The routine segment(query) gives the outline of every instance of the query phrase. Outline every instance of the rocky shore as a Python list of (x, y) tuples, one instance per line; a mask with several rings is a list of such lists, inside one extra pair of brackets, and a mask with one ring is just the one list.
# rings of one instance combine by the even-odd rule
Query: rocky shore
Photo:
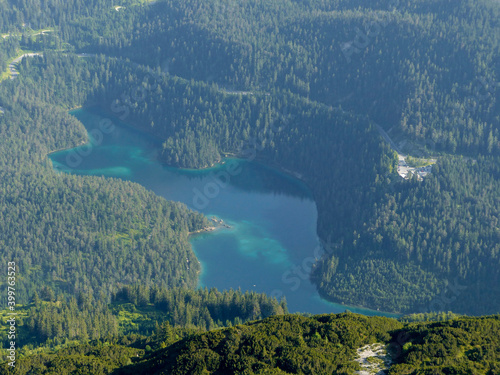
[(209, 218), (214, 224), (215, 225), (205, 227), (195, 231), (191, 232), (189, 232), (189, 235), (198, 234), (200, 233), (211, 232), (221, 228), (231, 229), (232, 227), (224, 222), (223, 220), (214, 216)]

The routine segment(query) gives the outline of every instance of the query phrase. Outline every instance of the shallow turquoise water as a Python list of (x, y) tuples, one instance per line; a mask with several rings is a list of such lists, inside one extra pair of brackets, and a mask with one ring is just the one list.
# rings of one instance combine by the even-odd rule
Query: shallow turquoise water
[(316, 232), (317, 209), (309, 190), (302, 182), (280, 172), (257, 163), (229, 158), (223, 165), (201, 171), (183, 170), (162, 165), (156, 158), (160, 143), (155, 139), (114, 120), (112, 124), (103, 120), (102, 114), (95, 110), (77, 110), (72, 112), (85, 126), (90, 135), (91, 143), (74, 149), (57, 152), (50, 155), (55, 169), (68, 173), (115, 177), (136, 182), (168, 199), (185, 203), (188, 207), (222, 219), (232, 227), (193, 236), (191, 242), (202, 267), (199, 286), (216, 287), (221, 290), (229, 288), (264, 292), (277, 297), (286, 296), (290, 312), (329, 313), (343, 312), (347, 309), (368, 315), (385, 315), (377, 312), (330, 303), (320, 298), (315, 288), (309, 281), (307, 276), (314, 261), (321, 253)]

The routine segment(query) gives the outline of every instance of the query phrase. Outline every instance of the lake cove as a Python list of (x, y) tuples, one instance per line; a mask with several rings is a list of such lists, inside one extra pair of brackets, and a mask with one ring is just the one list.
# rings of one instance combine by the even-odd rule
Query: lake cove
[[(203, 170), (186, 170), (165, 166), (156, 159), (162, 143), (150, 135), (138, 131), (116, 120), (111, 121), (104, 119), (104, 114), (94, 109), (81, 109), (70, 112), (82, 122), (88, 131), (90, 142), (75, 148), (52, 153), (50, 157), (56, 170), (67, 173), (113, 177), (136, 182), (169, 200), (184, 202), (189, 207), (217, 220), (216, 230), (192, 235), (191, 242), (195, 253), (202, 266), (199, 283), (199, 287), (215, 287), (221, 290), (232, 288), (266, 293), (273, 296), (286, 298), (290, 312), (336, 313), (348, 310), (368, 315), (389, 315), (374, 311), (331, 303), (320, 298), (314, 285), (310, 283), (308, 275), (316, 259), (320, 257), (322, 252), (316, 232), (317, 212), (316, 205), (306, 185), (302, 182), (286, 174), (258, 163), (239, 159), (225, 159), (223, 164)], [(186, 267), (194, 260), (186, 259)]]

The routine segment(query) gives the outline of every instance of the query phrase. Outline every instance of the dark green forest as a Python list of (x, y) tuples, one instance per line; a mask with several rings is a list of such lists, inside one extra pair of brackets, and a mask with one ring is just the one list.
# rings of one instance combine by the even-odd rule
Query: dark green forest
[[(498, 211), (498, 165), (496, 156), (480, 156), (475, 160), (465, 157), (443, 155), (431, 176), (424, 181), (401, 181), (395, 173), (395, 155), (379, 137), (368, 119), (322, 105), (285, 92), (272, 95), (235, 96), (222, 93), (214, 85), (192, 82), (159, 73), (123, 60), (101, 56), (81, 58), (46, 52), (45, 57), (26, 60), (20, 67), (21, 74), (14, 84), (4, 85), (5, 97), (12, 96), (23, 86), (25, 91), (48, 102), (66, 101), (68, 106), (101, 103), (110, 114), (125, 115), (142, 130), (152, 132), (164, 140), (162, 158), (174, 165), (201, 167), (220, 161), (221, 154), (234, 153), (250, 159), (254, 158), (300, 173), (311, 185), (320, 209), (319, 233), (323, 234), (332, 255), (316, 266), (314, 277), (324, 296), (346, 303), (364, 305), (394, 311), (412, 311), (427, 306), (457, 278), (467, 289), (451, 308), (456, 311), (483, 313), (495, 311), (498, 290), (493, 287), (485, 289), (482, 285), (496, 285), (498, 278), (498, 231), (496, 227)], [(129, 81), (140, 82), (141, 101), (126, 106), (116, 105), (113, 99), (130, 89)], [(362, 156), (361, 161), (350, 158), (353, 148)], [(485, 302), (470, 309), (470, 298)], [(327, 140), (336, 137), (343, 139), (337, 145)], [(78, 82), (77, 77), (93, 77), (90, 85), (87, 79)], [(358, 172), (345, 177), (345, 168)], [(52, 88), (43, 83), (48, 76), (53, 84)], [(340, 267), (339, 265), (356, 264), (356, 269)], [(155, 122), (164, 125), (167, 117), (171, 126), (155, 126)], [(189, 124), (177, 132), (178, 124)], [(303, 151), (297, 152), (298, 144)]]
[(428, 319), (423, 322), (402, 323), (394, 319), (378, 317), (367, 317), (349, 313), (334, 315), (320, 315), (309, 317), (294, 315), (278, 316), (203, 333), (197, 332), (186, 332), (167, 323), (158, 326), (150, 337), (126, 337), (116, 341), (94, 341), (89, 344), (73, 345), (56, 352), (35, 354), (21, 359), (14, 371), (0, 366), (0, 373), (29, 374), (71, 374), (77, 372), (81, 374), (164, 374), (172, 375), (197, 374), (352, 374), (362, 367), (355, 361), (358, 349), (373, 343), (383, 344), (386, 359), (390, 358), (389, 375), (418, 374), (475, 374), (494, 375), (500, 371), (500, 350), (498, 338), (500, 331), (499, 315), (477, 318), (463, 317), (441, 320)]
[(38, 285), (46, 285), (65, 293), (91, 292), (97, 297), (103, 291), (107, 296), (120, 284), (132, 284), (140, 281), (148, 285), (195, 287), (197, 280), (198, 265), (186, 270), (185, 258), (195, 258), (187, 238), (189, 232), (205, 226), (208, 220), (197, 213), (188, 211), (184, 205), (165, 201), (135, 184), (111, 179), (93, 178), (57, 174), (46, 160), (47, 152), (74, 144), (82, 134), (81, 125), (63, 110), (45, 104), (26, 101), (7, 111), (0, 118), (2, 166), (0, 184), (2, 247), (6, 250), (0, 255), (4, 263), (15, 260), (18, 271), (18, 303), (25, 303)]
[[(207, 226), (208, 219), (178, 203), (166, 201), (136, 184), (116, 179), (69, 175), (54, 171), (47, 155), (51, 152), (84, 144), (88, 137), (82, 124), (67, 112), (74, 107), (96, 107), (161, 140), (160, 157), (164, 163), (178, 167), (203, 168), (219, 162), (228, 155), (262, 162), (301, 177), (312, 190), (318, 209), (318, 234), (326, 251), (310, 275), (324, 298), (336, 302), (401, 313), (444, 311), (480, 315), (500, 311), (500, 56), (500, 3), (488, 0), (337, 0), (328, 2), (317, 0), (210, 0), (114, 1), (117, 11), (109, 1), (0, 0), (0, 238), (2, 262), (17, 261), (17, 301), (26, 307), (24, 323), (28, 358), (18, 364), (17, 373), (27, 373), (32, 363), (41, 374), (85, 365), (83, 373), (134, 373), (140, 369), (152, 373), (352, 373), (355, 369), (354, 350), (374, 341), (390, 343), (399, 329), (409, 333), (411, 343), (390, 370), (390, 374), (498, 373), (498, 318), (463, 318), (437, 323), (404, 323), (378, 318), (284, 316), (240, 327), (241, 323), (286, 312), (286, 304), (263, 296), (239, 292), (193, 291), (198, 279), (198, 262), (188, 269), (184, 259), (196, 259), (188, 240), (189, 233)], [(403, 180), (397, 173), (398, 154), (380, 136), (377, 126), (381, 126), (405, 154), (438, 159), (428, 178)], [(20, 76), (9, 80), (8, 64), (26, 51), (44, 54), (24, 59), (16, 66)], [(137, 308), (148, 323), (123, 322)], [(232, 324), (239, 327), (199, 333)], [(40, 355), (30, 351), (43, 344)], [(264, 338), (275, 329), (277, 338)], [(168, 338), (158, 343), (163, 329)], [(68, 348), (71, 340), (82, 344)]]
[(229, 291), (220, 292), (215, 289), (204, 289), (194, 290), (182, 288), (162, 288), (154, 286), (150, 288), (136, 285), (123, 287), (113, 294), (109, 305), (103, 292), (97, 299), (90, 293), (80, 293), (75, 297), (66, 298), (63, 294), (56, 295), (53, 289), (44, 287), (33, 295), (31, 304), (22, 307), (21, 314), (16, 323), (18, 328), (18, 342), (22, 343), (21, 355), (26, 355), (45, 349), (56, 350), (75, 343), (92, 341), (121, 340), (125, 337), (138, 338), (152, 334), (162, 324), (168, 324), (177, 329), (179, 337), (198, 332), (240, 324), (249, 321), (276, 315), (282, 315), (287, 312), (286, 301), (280, 303), (264, 294), (258, 294), (253, 292)]
[[(319, 208), (318, 232), (331, 255), (319, 263), (313, 276), (323, 296), (336, 301), (395, 311), (425, 310), (450, 289), (455, 280), (468, 289), (445, 304), (448, 309), (472, 313), (496, 312), (498, 300), (499, 231), (498, 176), (499, 127), (498, 78), (500, 63), (498, 56), (498, 5), (487, 1), (419, 1), (341, 2), (294, 1), (239, 4), (235, 2), (165, 1), (152, 5), (112, 11), (66, 26), (67, 38), (80, 52), (103, 53), (109, 70), (121, 72), (107, 75), (94, 102), (105, 103), (118, 117), (127, 115), (136, 126), (164, 138), (163, 159), (170, 164), (186, 167), (202, 167), (215, 163), (226, 153), (256, 158), (302, 175), (312, 189)], [(378, 122), (392, 137), (418, 145), (417, 152), (440, 156), (433, 174), (426, 182), (402, 181), (395, 175), (395, 157), (372, 126)]]

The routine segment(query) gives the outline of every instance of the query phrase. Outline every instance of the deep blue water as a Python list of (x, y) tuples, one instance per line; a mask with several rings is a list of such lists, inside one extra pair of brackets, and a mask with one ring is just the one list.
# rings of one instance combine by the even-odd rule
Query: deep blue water
[(84, 175), (98, 175), (115, 177), (136, 182), (169, 200), (181, 201), (191, 208), (222, 219), (232, 227), (192, 236), (191, 243), (196, 254), (202, 265), (199, 286), (216, 287), (221, 290), (232, 288), (266, 293), (278, 297), (285, 295), (290, 312), (331, 313), (343, 312), (347, 309), (368, 315), (385, 315), (377, 312), (330, 303), (320, 298), (315, 288), (308, 280), (308, 275), (314, 259), (322, 255), (316, 232), (317, 210), (307, 186), (297, 179), (255, 162), (228, 158), (223, 165), (204, 170), (184, 170), (165, 166), (156, 159), (161, 143), (151, 136), (131, 128), (116, 120), (111, 123), (97, 110), (76, 110), (71, 113), (85, 125), (91, 140), (89, 144), (69, 150), (61, 151), (50, 155), (54, 168), (63, 172)]

